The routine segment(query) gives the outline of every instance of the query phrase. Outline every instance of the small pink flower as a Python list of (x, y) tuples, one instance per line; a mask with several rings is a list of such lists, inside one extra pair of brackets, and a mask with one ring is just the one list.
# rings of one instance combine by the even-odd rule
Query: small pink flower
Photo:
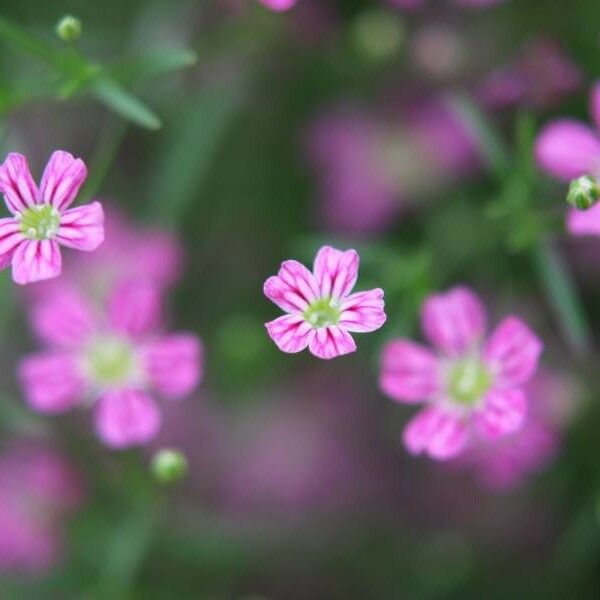
[(521, 320), (513, 316), (506, 317), (485, 342), (486, 318), (485, 310), (479, 298), (467, 288), (457, 287), (446, 293), (429, 297), (424, 304), (421, 317), (423, 331), (437, 352), (406, 339), (391, 341), (383, 351), (380, 378), (381, 389), (395, 400), (406, 403), (424, 403), (428, 404), (408, 424), (403, 433), (404, 444), (411, 454), (426, 454), (435, 459), (446, 460), (459, 455), (473, 438), (493, 439), (517, 431), (523, 424), (527, 408), (527, 399), (522, 387), (535, 373), (543, 344)]
[(19, 442), (4, 450), (0, 456), (0, 571), (25, 571), (32, 573), (44, 571), (58, 559), (62, 544), (61, 535), (62, 519), (77, 508), (83, 500), (84, 492), (78, 475), (64, 458), (52, 449), (32, 443)]
[(61, 260), (60, 245), (84, 251), (94, 251), (104, 240), (102, 204), (96, 202), (73, 209), (69, 209), (87, 175), (87, 170), (84, 162), (63, 151), (55, 151), (46, 166), (39, 189), (33, 180), (26, 157), (20, 154), (10, 153), (0, 168), (0, 192), (4, 194), (6, 204), (13, 217), (0, 219), (0, 269), (12, 263), (13, 279), (19, 285), (57, 277), (61, 271)]
[(290, 353), (300, 352), (308, 347), (311, 353), (320, 358), (329, 359), (356, 351), (356, 344), (349, 332), (370, 332), (379, 329), (385, 321), (383, 290), (378, 288), (364, 292), (351, 293), (358, 278), (359, 256), (355, 250), (340, 251), (325, 245), (317, 252), (312, 273), (302, 264), (294, 260), (288, 260), (283, 263), (277, 276), (270, 277), (264, 284), (264, 292), (267, 297), (285, 311), (286, 315), (266, 324), (269, 335), (282, 351)]
[(175, 400), (187, 395), (200, 383), (202, 350), (197, 336), (186, 333), (162, 335), (156, 333), (160, 317), (160, 293), (157, 287), (147, 282), (135, 281), (121, 284), (110, 298), (106, 312), (102, 314), (71, 289), (66, 288), (34, 306), (31, 312), (32, 327), (48, 348), (44, 352), (26, 357), (20, 363), (19, 376), (27, 401), (33, 409), (41, 412), (60, 413), (76, 406), (96, 401), (95, 422), (98, 435), (109, 447), (120, 448), (146, 443), (154, 437), (160, 426), (161, 416), (152, 394)]

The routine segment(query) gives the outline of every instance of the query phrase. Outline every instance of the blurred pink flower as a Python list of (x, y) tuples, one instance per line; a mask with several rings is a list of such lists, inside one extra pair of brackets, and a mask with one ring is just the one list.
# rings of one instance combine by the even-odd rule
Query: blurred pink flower
[(295, 6), (297, 0), (259, 0), (260, 3), (266, 7), (277, 12), (283, 12), (288, 10)]
[(522, 427), (527, 409), (527, 398), (522, 386), (535, 374), (543, 344), (521, 320), (513, 316), (505, 317), (484, 344), (487, 315), (480, 300), (469, 288), (457, 287), (445, 293), (431, 296), (423, 304), (421, 319), (423, 332), (437, 352), (407, 339), (394, 340), (387, 345), (382, 354), (380, 381), (381, 389), (395, 400), (409, 404), (422, 403), (428, 404), (408, 424), (403, 433), (404, 444), (411, 454), (427, 454), (433, 459), (446, 460), (459, 455), (473, 438), (493, 439), (513, 433)]
[(334, 110), (317, 119), (309, 129), (307, 141), (307, 153), (310, 163), (318, 176), (321, 189), (320, 209), (326, 225), (345, 232), (360, 233), (375, 232), (390, 226), (401, 212), (417, 200), (472, 172), (480, 166), (480, 152), (476, 140), (448, 102), (438, 97), (417, 97), (401, 104), (393, 115), (385, 117), (354, 110)]
[(44, 352), (23, 358), (19, 366), (19, 376), (26, 397), (31, 407), (39, 412), (60, 413), (98, 399), (95, 411), (95, 427), (100, 438), (111, 447), (122, 448), (147, 442), (154, 437), (160, 427), (161, 415), (151, 393), (171, 399), (186, 396), (194, 390), (202, 377), (202, 349), (199, 339), (191, 333), (159, 334), (157, 330), (161, 314), (160, 292), (154, 284), (137, 280), (123, 283), (112, 294), (104, 311), (100, 311), (71, 289), (58, 290), (32, 307), (30, 316), (33, 329), (47, 348)]
[(0, 456), (0, 571), (24, 570), (31, 572), (44, 571), (58, 559), (61, 551), (61, 520), (80, 505), (84, 495), (81, 481), (69, 463), (60, 455), (50, 448), (31, 443), (20, 442), (4, 450)]
[(546, 125), (538, 135), (535, 146), (535, 154), (537, 162), (541, 169), (550, 175), (560, 180), (567, 181), (586, 174), (594, 176), (600, 176), (600, 135), (597, 128), (600, 127), (600, 82), (593, 87), (590, 100), (590, 109), (596, 128), (591, 127), (576, 120), (567, 118), (553, 121)]
[(10, 153), (0, 168), (0, 192), (4, 194), (6, 204), (13, 217), (0, 219), (0, 269), (12, 264), (13, 281), (21, 285), (56, 277), (61, 273), (62, 263), (60, 245), (84, 251), (94, 251), (104, 240), (104, 217), (101, 204), (96, 202), (73, 209), (69, 209), (87, 175), (87, 169), (83, 161), (64, 151), (55, 151), (50, 158), (43, 174), (39, 189), (33, 180), (26, 157), (17, 153)]
[(563, 415), (565, 411), (560, 405), (568, 405), (567, 421), (575, 401), (572, 387), (565, 378), (554, 372), (540, 371), (525, 387), (529, 402), (528, 416), (522, 428), (516, 432), (495, 440), (479, 440), (469, 448), (457, 461), (458, 466), (472, 470), (483, 485), (492, 490), (506, 490), (511, 489), (525, 482), (527, 478), (546, 467), (555, 459), (560, 447), (561, 429), (567, 424)]
[(544, 108), (554, 105), (566, 95), (576, 91), (581, 83), (581, 74), (577, 66), (563, 51), (559, 44), (553, 40), (542, 38), (531, 41), (512, 64), (491, 73), (479, 87), (478, 94), (484, 105), (491, 109), (499, 109), (518, 104)]
[(167, 288), (176, 282), (181, 274), (183, 251), (177, 237), (169, 231), (145, 227), (135, 227), (117, 210), (110, 208), (106, 210), (105, 227), (105, 241), (97, 251), (92, 254), (70, 256), (65, 263), (61, 279), (43, 282), (27, 288), (33, 299), (39, 299), (52, 294), (54, 289), (64, 289), (65, 284), (71, 284), (77, 289), (83, 289), (89, 297), (103, 304), (114, 288), (126, 281), (138, 280), (150, 282), (161, 288)]
[(284, 261), (278, 275), (270, 277), (264, 284), (264, 294), (288, 314), (266, 324), (269, 335), (283, 352), (296, 353), (308, 348), (313, 355), (323, 359), (329, 359), (356, 351), (356, 345), (349, 332), (370, 332), (379, 329), (385, 321), (383, 290), (378, 288), (363, 292), (351, 293), (358, 278), (359, 256), (355, 250), (341, 251), (325, 245), (317, 252), (312, 273), (302, 264), (294, 260)]

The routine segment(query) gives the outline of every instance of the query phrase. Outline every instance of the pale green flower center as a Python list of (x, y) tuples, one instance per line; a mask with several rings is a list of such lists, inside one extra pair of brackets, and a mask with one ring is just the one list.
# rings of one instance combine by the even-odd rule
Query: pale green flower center
[(472, 358), (468, 358), (457, 362), (450, 368), (447, 380), (447, 390), (450, 398), (456, 403), (462, 406), (469, 407), (475, 406), (488, 390), (492, 383), (492, 376), (484, 364), (479, 360)]
[(125, 383), (132, 379), (136, 371), (136, 359), (133, 347), (127, 340), (117, 337), (108, 336), (95, 339), (88, 346), (85, 353), (85, 363), (91, 377), (100, 385), (111, 385)]
[(326, 297), (313, 301), (304, 312), (304, 317), (307, 322), (316, 329), (322, 328), (332, 325), (336, 325), (339, 321), (341, 313), (335, 302), (330, 298)]
[(20, 216), (21, 231), (25, 237), (35, 240), (43, 240), (53, 238), (59, 230), (60, 224), (60, 213), (48, 204), (38, 204), (31, 208), (25, 209)]

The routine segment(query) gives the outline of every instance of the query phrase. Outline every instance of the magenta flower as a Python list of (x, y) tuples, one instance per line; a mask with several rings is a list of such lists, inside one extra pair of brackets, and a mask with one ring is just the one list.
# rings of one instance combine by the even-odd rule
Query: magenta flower
[(535, 373), (543, 344), (532, 331), (519, 319), (513, 316), (506, 317), (485, 342), (486, 314), (479, 298), (467, 288), (457, 287), (446, 293), (431, 296), (424, 303), (421, 317), (423, 331), (436, 350), (432, 351), (410, 340), (400, 339), (390, 342), (384, 350), (381, 364), (380, 385), (382, 390), (395, 400), (406, 403), (424, 403), (428, 405), (408, 423), (403, 435), (404, 444), (411, 454), (426, 454), (435, 459), (446, 460), (459, 455), (473, 438), (494, 439), (517, 431), (523, 424), (527, 409), (527, 399), (522, 387)]
[(0, 571), (26, 571), (34, 574), (45, 570), (58, 560), (62, 548), (61, 532), (63, 519), (81, 504), (84, 494), (80, 479), (71, 466), (63, 457), (50, 448), (28, 443), (20, 442), (3, 451), (0, 457)]
[(320, 358), (329, 359), (353, 352), (357, 349), (350, 332), (370, 332), (379, 329), (387, 319), (384, 311), (383, 290), (379, 288), (363, 292), (351, 293), (358, 278), (359, 256), (355, 250), (340, 251), (326, 245), (317, 252), (312, 273), (302, 264), (294, 260), (284, 261), (278, 275), (270, 277), (264, 284), (264, 294), (288, 314), (266, 324), (269, 335), (282, 351), (290, 353), (300, 352), (308, 347), (311, 353)]
[(288, 10), (292, 8), (296, 4), (297, 0), (258, 0), (261, 4), (270, 9), (277, 12), (283, 12)]
[(55, 277), (60, 274), (62, 263), (59, 245), (85, 251), (94, 251), (104, 240), (102, 204), (96, 202), (73, 209), (69, 209), (86, 177), (87, 171), (84, 162), (63, 151), (55, 151), (48, 162), (38, 189), (31, 175), (27, 160), (22, 154), (10, 153), (0, 168), (0, 192), (4, 194), (6, 204), (13, 217), (0, 219), (0, 269), (12, 264), (13, 280), (20, 285)]
[(32, 327), (47, 347), (42, 353), (25, 357), (19, 365), (19, 376), (27, 401), (34, 410), (50, 413), (61, 413), (73, 407), (97, 401), (95, 409), (95, 427), (100, 438), (111, 447), (122, 448), (145, 443), (154, 437), (160, 426), (161, 416), (152, 394), (157, 394), (168, 399), (176, 399), (188, 395), (200, 382), (202, 353), (200, 342), (196, 336), (188, 333), (157, 334), (160, 311), (159, 288), (146, 282), (136, 281), (121, 284), (112, 295), (104, 315), (96, 310), (79, 295), (66, 288), (34, 306), (31, 312)]

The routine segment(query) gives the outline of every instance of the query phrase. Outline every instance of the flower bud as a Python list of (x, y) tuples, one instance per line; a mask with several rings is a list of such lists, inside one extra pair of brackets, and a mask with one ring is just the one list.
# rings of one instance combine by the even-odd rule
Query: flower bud
[(155, 453), (152, 459), (151, 468), (155, 477), (160, 483), (167, 484), (171, 484), (176, 482), (183, 478), (187, 473), (188, 469), (188, 463), (184, 454), (176, 450), (165, 448)]
[(63, 41), (69, 43), (76, 41), (81, 36), (82, 30), (82, 24), (80, 19), (71, 15), (67, 15), (62, 17), (55, 27), (55, 34)]
[(600, 198), (600, 186), (597, 179), (588, 175), (584, 175), (570, 182), (567, 198), (567, 202), (579, 210), (587, 210), (597, 203)]

